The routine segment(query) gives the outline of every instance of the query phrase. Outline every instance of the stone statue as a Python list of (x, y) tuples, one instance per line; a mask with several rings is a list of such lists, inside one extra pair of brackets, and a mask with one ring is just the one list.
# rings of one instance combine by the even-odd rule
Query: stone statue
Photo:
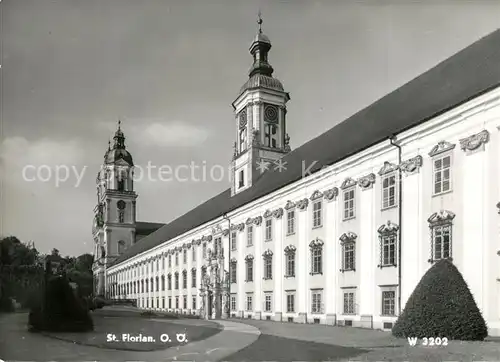
[(259, 130), (255, 129), (253, 132), (252, 137), (252, 144), (254, 145), (258, 145), (260, 144), (260, 140), (259, 137), (260, 133)]
[(209, 249), (207, 251), (207, 260), (211, 260), (212, 256), (212, 251), (213, 250)]

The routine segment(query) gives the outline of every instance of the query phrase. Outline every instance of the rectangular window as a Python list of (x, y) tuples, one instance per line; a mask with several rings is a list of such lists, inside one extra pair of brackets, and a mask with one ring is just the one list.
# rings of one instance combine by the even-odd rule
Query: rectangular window
[(237, 263), (235, 262), (231, 262), (230, 268), (231, 267), (230, 275), (230, 279), (231, 283), (237, 283)]
[(276, 133), (277, 135), (277, 126), (273, 124), (266, 123), (264, 126), (265, 144), (265, 146), (272, 148), (276, 148), (277, 146)]
[(251, 260), (247, 260), (246, 263), (246, 281), (248, 282), (252, 282), (253, 280), (253, 261)]
[(165, 268), (165, 259), (166, 258), (162, 257), (162, 270), (166, 269)]
[(355, 189), (353, 188), (351, 189), (343, 192), (344, 202), (344, 208), (343, 219), (345, 220), (350, 219), (355, 217)]
[(179, 264), (179, 253), (176, 253), (175, 256), (175, 265), (178, 266)]
[(172, 297), (169, 297), (168, 300), (168, 308), (171, 309), (172, 309)]
[(267, 256), (265, 257), (264, 258), (264, 279), (268, 280), (271, 279), (272, 279), (272, 256)]
[(395, 314), (395, 291), (382, 291), (382, 315), (387, 316), (394, 316)]
[(322, 203), (321, 201), (317, 201), (313, 203), (313, 226), (314, 228), (323, 226), (322, 225)]
[(396, 174), (392, 174), (382, 177), (382, 209), (385, 209), (395, 207), (397, 204), (396, 191), (397, 193), (396, 178)]
[(395, 233), (390, 235), (386, 235), (382, 237), (382, 266), (392, 266), (396, 265), (396, 241), (397, 237)]
[(179, 309), (179, 297), (177, 297), (179, 296), (175, 297), (176, 309)]
[(270, 218), (265, 220), (265, 241), (269, 241), (272, 240), (272, 219)]
[(231, 301), (230, 308), (231, 306), (231, 311), (236, 311), (236, 295), (231, 295)]
[(287, 212), (287, 235), (290, 235), (295, 233), (295, 212), (294, 210), (290, 210), (288, 211)]
[(195, 310), (196, 310), (197, 306), (196, 308), (196, 296), (193, 296), (192, 299), (192, 309)]
[(187, 251), (185, 248), (183, 251), (183, 263), (186, 264), (187, 262)]
[(179, 288), (179, 275), (177, 272), (175, 275), (175, 289), (178, 290)]
[(216, 238), (214, 244), (214, 255), (219, 255), (220, 252), (221, 254), (221, 238), (219, 237), (220, 238)]
[(162, 309), (165, 309), (165, 297), (162, 297)]
[(343, 245), (343, 269), (344, 271), (348, 271), (355, 270), (355, 243), (353, 242), (348, 242)]
[(311, 313), (316, 314), (321, 314), (322, 312), (322, 291), (320, 290), (315, 290), (311, 291)]
[(187, 309), (187, 296), (183, 296), (183, 309)]
[(294, 277), (295, 275), (295, 253), (291, 252), (290, 252), (286, 254), (286, 277)]
[(207, 245), (205, 242), (202, 247), (202, 254), (204, 261), (207, 257)]
[(451, 230), (452, 224), (446, 224), (444, 225), (436, 226), (432, 227), (433, 245), (433, 253), (432, 260), (437, 260), (450, 258), (452, 256), (451, 251), (451, 247), (452, 235)]
[(192, 270), (192, 288), (196, 288), (196, 281), (197, 283), (196, 276), (196, 270)]
[(433, 162), (434, 172), (433, 170), (434, 180), (434, 186), (433, 190), (435, 195), (447, 192), (451, 190), (451, 155), (442, 156), (434, 158)]
[(286, 302), (287, 304), (286, 309), (288, 313), (294, 313), (295, 311), (295, 294), (293, 293), (288, 293), (286, 297)]
[(322, 272), (322, 248), (318, 247), (316, 247), (311, 249), (311, 274), (321, 274)]
[(253, 226), (248, 226), (247, 229), (247, 246), (252, 246), (253, 244)]
[(253, 310), (252, 299), (252, 295), (247, 295), (246, 305), (246, 309), (247, 311), (251, 311)]
[(172, 257), (169, 253), (168, 260), (168, 267), (171, 267), (172, 265)]
[(183, 289), (186, 289), (187, 287), (187, 272), (185, 271), (183, 271)]
[(169, 274), (167, 279), (168, 281), (168, 290), (172, 290), (172, 276), (170, 275)]
[(159, 308), (160, 306), (159, 296), (158, 298), (157, 296), (156, 301), (156, 308)]
[(236, 248), (237, 242), (237, 234), (236, 232), (232, 232), (231, 235), (231, 249), (232, 251), (236, 250), (237, 246)]
[(194, 244), (192, 247), (192, 261), (195, 262), (196, 260), (196, 248)]
[(267, 312), (271, 312), (272, 310), (272, 294), (270, 293), (266, 293), (265, 296), (265, 301), (264, 310)]
[(343, 295), (343, 300), (344, 304), (343, 311), (344, 314), (355, 314), (355, 293), (350, 291), (351, 292), (344, 292)]

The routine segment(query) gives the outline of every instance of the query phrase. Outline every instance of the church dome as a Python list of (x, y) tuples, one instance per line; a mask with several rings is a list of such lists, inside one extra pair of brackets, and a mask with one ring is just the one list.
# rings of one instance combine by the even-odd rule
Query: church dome
[(241, 94), (247, 90), (258, 88), (265, 88), (280, 91), (284, 91), (284, 88), (281, 82), (277, 79), (267, 75), (263, 74), (255, 74), (249, 78), (241, 88), (239, 94)]
[(262, 32), (258, 32), (255, 37), (253, 43), (259, 42), (262, 43), (266, 43), (270, 45), (271, 43), (270, 39), (264, 34)]
[(108, 164), (113, 164), (118, 161), (123, 159), (125, 161), (131, 166), (133, 166), (133, 159), (131, 155), (126, 149), (116, 148), (117, 149), (112, 149), (106, 152), (105, 157), (105, 163)]

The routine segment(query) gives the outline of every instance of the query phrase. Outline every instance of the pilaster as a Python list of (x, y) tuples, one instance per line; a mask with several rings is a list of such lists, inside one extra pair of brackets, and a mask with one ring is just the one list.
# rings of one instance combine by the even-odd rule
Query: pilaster
[(359, 208), (359, 228), (360, 232), (359, 239), (359, 265), (357, 262), (357, 271), (359, 269), (360, 291), (359, 299), (357, 301), (359, 304), (359, 313), (362, 317), (362, 320), (370, 321), (374, 314), (374, 305), (376, 293), (375, 279), (376, 261), (377, 260), (375, 251), (376, 241), (376, 228), (374, 224), (374, 195), (375, 189), (374, 185), (364, 187), (360, 181), (360, 189), (357, 191), (361, 202), (358, 204), (363, 206)]
[[(237, 250), (237, 291), (237, 309), (240, 317), (243, 317), (245, 308), (245, 262), (246, 240), (246, 229), (245, 232), (237, 232), (238, 237)], [(247, 227), (245, 224), (245, 230)]]
[(254, 295), (255, 301), (253, 306), (254, 308), (254, 318), (257, 319), (257, 316), (261, 315), (263, 304), (262, 296), (263, 292), (262, 288), (263, 276), (263, 256), (262, 258), (263, 250), (263, 236), (264, 228), (261, 221), (258, 225), (254, 224), (254, 244), (255, 248), (254, 263), (254, 272), (255, 276), (254, 281)]
[(309, 262), (309, 248), (307, 240), (309, 224), (308, 219), (307, 206), (303, 209), (297, 207), (296, 211), (297, 225), (297, 234), (298, 238), (297, 243), (297, 254), (296, 252), (297, 260), (297, 290), (296, 290), (298, 321), (300, 323), (306, 323), (307, 308), (307, 304), (309, 293), (307, 289), (307, 279), (309, 276), (308, 270)]
[(274, 218), (273, 222), (275, 223), (274, 230), (274, 254), (273, 256), (274, 260), (273, 270), (274, 287), (273, 296), (274, 300), (273, 304), (273, 308), (275, 312), (275, 321), (281, 321), (284, 303), (283, 298), (283, 278), (284, 266), (283, 257), (284, 253), (283, 242), (284, 225), (283, 218), (283, 213), (278, 217), (272, 217)]
[(338, 232), (337, 205), (338, 203), (335, 197), (329, 201), (326, 197), (324, 201), (325, 209), (325, 215), (324, 219), (325, 235), (327, 236), (327, 240), (331, 240), (334, 242), (328, 242), (324, 243), (325, 253), (325, 311), (327, 318), (327, 324), (335, 324), (336, 316), (336, 296), (339, 290), (338, 287), (338, 271), (336, 250), (338, 244), (336, 241)]

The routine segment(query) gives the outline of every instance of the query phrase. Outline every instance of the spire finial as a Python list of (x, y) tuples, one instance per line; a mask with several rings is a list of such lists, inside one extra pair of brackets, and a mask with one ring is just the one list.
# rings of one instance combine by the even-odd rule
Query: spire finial
[(119, 118), (118, 123), (118, 130), (121, 130), (121, 121)]
[(108, 151), (111, 150), (111, 141), (112, 140), (108, 139)]
[(259, 33), (262, 33), (262, 23), (263, 23), (261, 11), (259, 8), (258, 15), (258, 20), (257, 22), (259, 26)]

